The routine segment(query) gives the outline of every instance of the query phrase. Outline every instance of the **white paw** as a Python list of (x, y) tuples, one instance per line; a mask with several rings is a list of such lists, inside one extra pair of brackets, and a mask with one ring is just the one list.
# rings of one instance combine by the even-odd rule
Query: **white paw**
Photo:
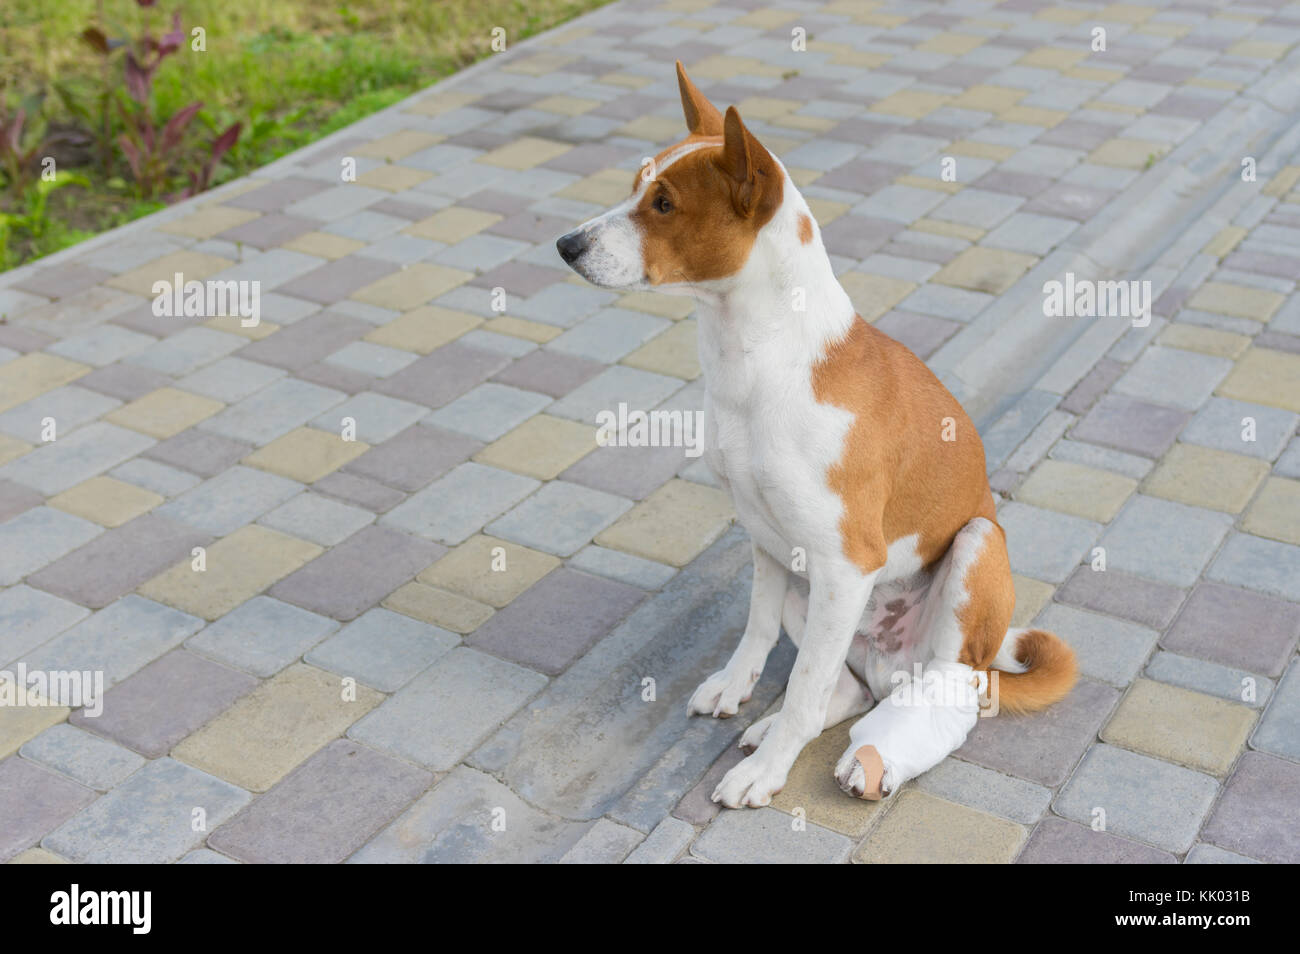
[(776, 718), (774, 714), (761, 719), (750, 726), (743, 734), (739, 742), (739, 747), (747, 754), (752, 754), (759, 746)]
[(846, 793), (856, 798), (861, 798), (865, 789), (865, 773), (861, 764), (856, 757), (857, 746), (852, 744), (837, 763), (834, 773), (835, 779), (839, 787)]
[(732, 768), (723, 778), (712, 794), (712, 800), (730, 808), (767, 806), (785, 784), (787, 771), (780, 770), (757, 754), (745, 759)]
[(688, 714), (711, 715), (716, 718), (727, 718), (737, 713), (740, 704), (748, 701), (759, 675), (756, 671), (742, 676), (734, 676), (725, 669), (710, 676), (695, 691), (688, 704)]

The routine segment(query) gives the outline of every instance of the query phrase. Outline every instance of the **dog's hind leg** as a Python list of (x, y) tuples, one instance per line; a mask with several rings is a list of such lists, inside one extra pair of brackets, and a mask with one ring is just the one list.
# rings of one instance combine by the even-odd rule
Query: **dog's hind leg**
[(755, 543), (753, 549), (753, 580), (748, 621), (741, 639), (724, 669), (710, 676), (695, 691), (688, 704), (688, 714), (712, 715), (717, 718), (726, 718), (736, 714), (740, 704), (748, 700), (765, 664), (768, 655), (779, 638), (783, 602), (786, 594), (788, 575), (786, 568)]

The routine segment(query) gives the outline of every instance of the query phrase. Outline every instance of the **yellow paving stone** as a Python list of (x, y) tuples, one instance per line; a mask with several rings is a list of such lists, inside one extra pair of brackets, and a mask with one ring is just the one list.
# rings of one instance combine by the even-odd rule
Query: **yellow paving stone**
[(1174, 323), (1165, 327), (1158, 338), (1158, 342), (1163, 345), (1234, 359), (1244, 352), (1251, 342), (1249, 337), (1216, 329), (1182, 323)]
[(1269, 462), (1199, 445), (1176, 443), (1146, 479), (1142, 488), (1145, 493), (1187, 504), (1237, 514), (1245, 507), (1269, 471)]
[(270, 184), (273, 180), (269, 178), (249, 178), (233, 181), (213, 190), (208, 194), (216, 197), (209, 200), (200, 202), (200, 207), (204, 208), (216, 206)]
[(1205, 253), (1212, 255), (1219, 259), (1223, 258), (1228, 254), (1247, 236), (1248, 232), (1245, 228), (1234, 226), (1226, 226), (1201, 250)]
[(66, 707), (44, 705), (44, 699), (13, 680), (0, 677), (0, 697), (11, 697), (20, 704), (10, 704), (0, 705), (0, 759), (8, 758), (24, 744), (51, 726), (66, 720), (71, 710)]
[(533, 103), (530, 108), (572, 116), (581, 115), (601, 105), (601, 101), (564, 95), (554, 95)]
[(873, 322), (916, 289), (916, 283), (897, 278), (857, 272), (846, 272), (839, 276), (840, 282), (850, 297), (859, 314), (869, 322)]
[(1068, 117), (1068, 112), (1049, 109), (1017, 105), (1001, 113), (998, 118), (1003, 122), (1042, 126), (1048, 128), (1058, 125)]
[(356, 180), (358, 184), (393, 192), (401, 192), (407, 190), (432, 177), (432, 173), (395, 164), (386, 164), (370, 170), (358, 176)]
[(1074, 67), (1077, 63), (1090, 55), (1089, 50), (1085, 49), (1044, 46), (1030, 51), (1016, 61), (1016, 65), (1036, 68), (1053, 69), (1061, 71)]
[(675, 117), (667, 117), (650, 115), (634, 119), (613, 131), (615, 135), (657, 142), (680, 139), (683, 131), (681, 120)]
[(532, 168), (566, 153), (573, 148), (570, 144), (534, 137), (522, 137), (477, 157), (475, 161), (490, 165), (517, 170), (523, 170)]
[(1015, 610), (1010, 625), (1014, 627), (1029, 627), (1038, 614), (1050, 601), (1055, 591), (1054, 585), (1012, 573), (1016, 596)]
[(1276, 42), (1258, 41), (1241, 41), (1230, 46), (1226, 51), (1227, 55), (1272, 60), (1279, 59), (1289, 48), (1289, 44)]
[(736, 26), (753, 27), (765, 30), (770, 30), (790, 22), (798, 18), (799, 14), (791, 11), (776, 9), (761, 9), (729, 22)]
[(1300, 546), (1300, 481), (1281, 477), (1270, 477), (1246, 514), (1241, 527), (1249, 533)]
[(447, 137), (416, 130), (401, 130), (364, 144), (351, 151), (356, 156), (395, 161), (428, 148), (442, 141)]
[(1265, 322), (1269, 320), (1285, 300), (1285, 295), (1264, 289), (1223, 282), (1212, 281), (1204, 284), (1188, 300), (1187, 307)]
[(74, 381), (93, 370), (89, 366), (63, 358), (37, 351), (33, 351), (0, 365), (0, 412), (46, 392)]
[(954, 194), (960, 191), (963, 187), (961, 183), (914, 175), (903, 175), (894, 180), (895, 184), (935, 190), (944, 192), (948, 194)]
[(544, 480), (552, 479), (597, 448), (596, 429), (590, 425), (558, 418), (539, 413), (472, 456), (474, 461)]
[(36, 847), (20, 852), (9, 860), (6, 864), (68, 864), (69, 862), (43, 848)]
[(1108, 84), (1117, 82), (1123, 78), (1125, 74), (1121, 71), (1104, 69), (1095, 67), (1078, 67), (1065, 71), (1063, 75), (1071, 78), (1094, 82), (1106, 83)]
[(872, 105), (869, 111), (920, 119), (946, 105), (952, 100), (951, 96), (924, 91), (904, 89), (889, 95)]
[(1168, 37), (1179, 38), (1191, 32), (1192, 27), (1182, 24), (1157, 22), (1143, 24), (1134, 32)]
[(682, 567), (700, 553), (724, 531), (734, 517), (729, 496), (722, 491), (680, 479), (673, 479), (663, 485), (595, 538), (597, 544), (675, 566)]
[(526, 58), (507, 63), (500, 68), (504, 71), (539, 76), (562, 70), (566, 66), (575, 61), (579, 57), (568, 55), (563, 55), (556, 53), (538, 53)]
[(33, 445), (8, 435), (0, 434), (0, 466), (20, 457), (32, 450)]
[(451, 110), (461, 108), (474, 102), (481, 98), (481, 94), (449, 90), (425, 97), (402, 111), (414, 114), (431, 116), (440, 115)]
[(963, 239), (972, 242), (977, 241), (985, 235), (985, 231), (972, 226), (935, 219), (923, 218), (914, 222), (909, 228), (917, 231)]
[(385, 608), (463, 635), (470, 634), (490, 618), (494, 611), (491, 607), (463, 596), (417, 582), (409, 582), (390, 595), (381, 603)]
[(690, 298), (645, 291), (627, 293), (615, 302), (616, 307), (636, 310), (672, 319), (676, 321), (686, 317), (694, 310), (694, 301)]
[(1149, 6), (1126, 4), (1111, 4), (1091, 15), (1095, 20), (1103, 22), (1108, 21), (1136, 24), (1148, 20), (1158, 12), (1158, 8)]
[(897, 800), (860, 847), (853, 853), (852, 860), (859, 863), (942, 863), (987, 864), (1011, 862), (1027, 835), (1026, 830), (1018, 824), (914, 790), (906, 790), (895, 796)]
[(365, 247), (365, 243), (357, 240), (322, 232), (313, 231), (304, 234), (280, 246), (286, 249), (333, 260), (341, 258)]
[(1034, 18), (1055, 22), (1072, 23), (1078, 23), (1090, 15), (1091, 11), (1059, 7), (1046, 7), (1035, 12)]
[(143, 595), (211, 621), (234, 609), (323, 552), (321, 547), (258, 525), (247, 525), (207, 547), (205, 558), (206, 570), (195, 570), (189, 557), (145, 583), (138, 590)]
[(502, 220), (501, 214), (457, 206), (449, 206), (420, 221), (416, 222), (402, 230), (406, 234), (435, 240), (449, 244), (456, 244)]
[(807, 197), (806, 201), (818, 224), (823, 228), (847, 212), (850, 206), (848, 204), (832, 200), (815, 197)]
[(243, 318), (237, 315), (229, 315), (211, 318), (203, 322), (204, 326), (228, 333), (240, 335), (251, 340), (259, 340), (269, 336), (279, 329), (280, 325), (260, 319), (256, 324), (245, 326)]
[(1014, 493), (1014, 499), (1033, 505), (1066, 513), (1103, 523), (1109, 523), (1118, 513), (1123, 504), (1136, 489), (1139, 482), (1126, 476), (1069, 462), (1046, 459), (1037, 466)]
[(364, 453), (371, 446), (359, 440), (345, 441), (341, 435), (304, 426), (291, 431), (260, 448), (243, 459), (242, 463), (305, 483), (313, 483)]
[(1184, 85), (1214, 89), (1233, 91), (1238, 91), (1243, 88), (1242, 84), (1220, 79), (1199, 77), (1193, 77), (1185, 81)]
[(654, 82), (649, 77), (621, 72), (613, 72), (599, 77), (598, 83), (637, 89)]
[(755, 96), (745, 98), (735, 105), (739, 112), (746, 118), (769, 120), (777, 116), (792, 112), (804, 105), (803, 101), (768, 97), (761, 97)]
[(165, 281), (170, 284), (174, 283), (176, 274), (181, 274), (186, 282), (193, 280), (200, 281), (234, 264), (232, 260), (223, 257), (190, 251), (177, 251), (108, 280), (104, 284), (139, 295), (151, 298), (155, 295), (153, 289), (156, 282)]
[(881, 13), (874, 11), (856, 14), (855, 19), (864, 24), (892, 29), (906, 23), (910, 18), (909, 16)]
[(159, 231), (202, 239), (207, 239), (221, 232), (260, 217), (260, 212), (217, 205), (212, 205), (157, 227)]
[(612, 205), (621, 202), (630, 195), (635, 177), (634, 173), (621, 169), (606, 169), (592, 174), (567, 186), (555, 194), (559, 197), (573, 199), (605, 205)]
[(976, 85), (966, 89), (947, 105), (954, 108), (1000, 113), (1013, 107), (1029, 93), (1025, 90), (991, 85)]
[(718, 54), (701, 59), (690, 67), (691, 79), (730, 79), (742, 73), (762, 77), (780, 77), (783, 71), (780, 67), (770, 66), (755, 58), (739, 57), (723, 54)]
[(1276, 196), (1281, 196), (1296, 187), (1300, 180), (1300, 165), (1289, 165), (1280, 170), (1261, 191), (1263, 195)]
[(417, 576), (419, 582), (456, 593), (492, 607), (502, 608), (559, 566), (562, 561), (551, 555), (518, 544), (479, 534), (458, 546)]
[(485, 330), (520, 338), (540, 344), (546, 343), (563, 333), (564, 329), (554, 326), (506, 315), (501, 315), (486, 322), (483, 326)]
[(957, 156), (969, 156), (979, 158), (991, 159), (999, 162), (1009, 158), (1015, 154), (1016, 150), (1008, 146), (970, 140), (959, 140), (950, 144), (944, 149), (944, 153)]
[(563, 30), (542, 39), (542, 45), (562, 46), (593, 35), (595, 31), (590, 28), (581, 28), (575, 27), (568, 30)]
[(631, 367), (692, 381), (701, 374), (697, 348), (697, 324), (693, 319), (676, 323), (623, 358), (621, 363)]
[(359, 684), (345, 685), (343, 677), (297, 662), (236, 701), (231, 707), (179, 744), (171, 753), (176, 759), (254, 792), (264, 792), (289, 772), (335, 738), (384, 700), (384, 694)]
[(149, 490), (103, 475), (92, 478), (50, 498), (48, 505), (110, 528), (119, 526), (151, 510), (164, 502), (165, 498)]
[(1006, 291), (1031, 267), (1039, 260), (1035, 256), (978, 246), (974, 246), (963, 251), (932, 277), (935, 282), (996, 294)]
[(1222, 776), (1228, 772), (1245, 743), (1256, 718), (1255, 712), (1247, 706), (1179, 687), (1138, 678), (1100, 734), (1102, 740), (1142, 753)]
[(854, 717), (823, 731), (820, 736), (805, 747), (791, 769), (784, 788), (772, 799), (772, 807), (792, 815), (801, 808), (807, 821), (855, 838), (862, 838), (884, 814), (885, 803), (850, 798), (836, 784), (832, 770), (849, 744), (849, 730), (858, 717)]
[(440, 346), (457, 338), (482, 324), (484, 320), (479, 316), (434, 305), (426, 305), (407, 312), (366, 334), (364, 340), (374, 343), (427, 355)]
[(885, 65), (892, 57), (886, 54), (863, 51), (850, 48), (843, 51), (835, 53), (830, 60), (831, 64), (848, 66), (866, 69), (875, 69)]
[(945, 32), (931, 37), (915, 47), (918, 52), (928, 52), (960, 56), (966, 54), (987, 42), (987, 37), (959, 33)]
[(104, 420), (138, 431), (161, 440), (168, 438), (214, 415), (226, 406), (221, 402), (170, 387), (164, 387), (147, 394), (104, 415)]
[[(1139, 116), (1146, 111), (1143, 107), (1125, 103), (1114, 102), (1099, 99), (1086, 102), (1083, 109), (1107, 111), (1126, 114), (1134, 117)], [(1144, 164), (1153, 161), (1153, 157), (1158, 159), (1158, 154), (1154, 152), (1146, 153)]]
[(1116, 138), (1102, 143), (1088, 156), (1087, 161), (1095, 164), (1132, 169), (1145, 169), (1153, 157), (1158, 158), (1169, 150), (1164, 144), (1141, 140)]
[(358, 290), (351, 295), (353, 299), (382, 307), (403, 311), (412, 310), (473, 278), (473, 273), (429, 263), (417, 263), (406, 267)]

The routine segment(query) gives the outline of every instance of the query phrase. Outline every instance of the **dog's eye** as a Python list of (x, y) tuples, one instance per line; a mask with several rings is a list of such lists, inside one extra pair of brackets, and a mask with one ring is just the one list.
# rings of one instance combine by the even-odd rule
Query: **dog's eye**
[(671, 211), (673, 207), (666, 195), (661, 194), (653, 201), (653, 206), (660, 214), (665, 214)]

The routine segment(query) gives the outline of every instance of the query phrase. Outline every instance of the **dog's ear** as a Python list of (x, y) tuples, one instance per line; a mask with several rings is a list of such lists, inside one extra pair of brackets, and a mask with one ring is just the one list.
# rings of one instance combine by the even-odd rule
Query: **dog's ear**
[(688, 77), (679, 59), (676, 66), (680, 94), (687, 127), (691, 135), (712, 136), (721, 135), (723, 131), (723, 119), (717, 108), (699, 91)]
[(733, 182), (733, 203), (738, 213), (747, 218), (780, 202), (782, 177), (775, 161), (771, 155), (745, 127), (736, 108), (732, 105), (726, 112), (724, 123), (724, 142), (721, 154), (717, 162), (719, 167)]

